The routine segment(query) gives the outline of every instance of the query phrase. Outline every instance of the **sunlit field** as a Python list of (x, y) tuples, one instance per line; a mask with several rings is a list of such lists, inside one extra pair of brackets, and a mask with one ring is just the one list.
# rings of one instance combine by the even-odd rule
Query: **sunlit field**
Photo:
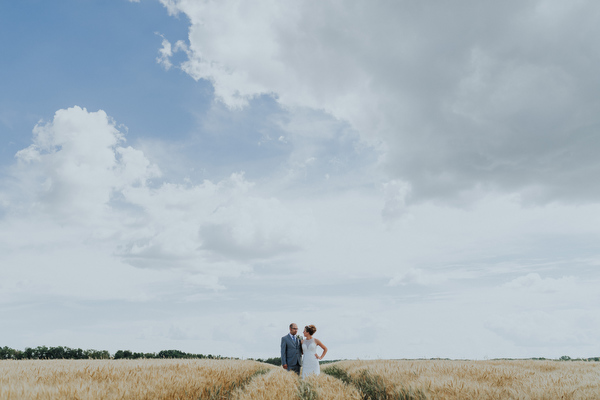
[(248, 382), (254, 376), (276, 367), (253, 361), (225, 360), (188, 360), (172, 359), (170, 360), (44, 360), (0, 361), (0, 399), (125, 399), (174, 399), (182, 400), (193, 399), (228, 398), (232, 391)]
[(232, 398), (242, 400), (247, 400), (254, 399), (258, 400), (267, 399), (317, 399), (326, 400), (341, 399), (358, 400), (362, 398), (360, 393), (354, 386), (345, 384), (340, 380), (324, 374), (317, 376), (313, 376), (304, 380), (298, 379), (296, 375), (288, 372), (279, 367), (272, 371), (266, 374), (256, 378), (242, 390), (238, 390)]
[(322, 372), (320, 376), (302, 380), (278, 367), (249, 360), (219, 360), (144, 359), (140, 360), (38, 360), (0, 361), (0, 399), (174, 399), (279, 399), (381, 399), (600, 399), (600, 362), (516, 361), (379, 360), (375, 361), (343, 361), (322, 365)]
[(330, 373), (354, 385), (376, 393), (386, 393), (383, 398), (402, 399), (406, 398), (423, 399), (583, 399), (600, 399), (600, 362), (569, 362), (522, 360), (508, 361), (491, 361), (401, 360), (399, 361), (344, 361), (330, 365)]

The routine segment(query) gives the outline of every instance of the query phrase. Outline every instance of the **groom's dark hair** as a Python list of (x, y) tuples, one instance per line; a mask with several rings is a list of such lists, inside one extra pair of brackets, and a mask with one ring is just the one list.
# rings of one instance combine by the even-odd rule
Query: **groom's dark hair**
[(290, 330), (292, 327), (295, 323), (291, 323), (289, 326)]

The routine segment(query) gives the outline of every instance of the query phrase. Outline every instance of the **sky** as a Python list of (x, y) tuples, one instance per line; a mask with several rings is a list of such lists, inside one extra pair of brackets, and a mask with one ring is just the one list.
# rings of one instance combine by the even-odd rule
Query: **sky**
[(600, 355), (600, 180), (600, 46), (599, 2), (546, 0), (486, 2), (283, 0), (274, 1), (130, 0), (23, 0), (0, 3), (0, 320), (0, 345), (20, 349), (42, 345), (148, 352), (170, 349), (240, 358), (278, 357), (280, 340), (291, 323), (317, 325), (317, 336), (329, 349), (327, 359), (594, 357)]

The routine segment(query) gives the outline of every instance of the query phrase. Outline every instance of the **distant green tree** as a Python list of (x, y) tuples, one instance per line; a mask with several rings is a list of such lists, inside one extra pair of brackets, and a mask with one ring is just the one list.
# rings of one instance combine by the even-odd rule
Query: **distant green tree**
[(124, 352), (121, 350), (119, 350), (115, 353), (114, 358), (115, 359), (123, 359), (124, 357)]
[(63, 359), (68, 358), (67, 355), (70, 350), (72, 350), (67, 347), (60, 346), (56, 347), (50, 348), (49, 352), (51, 353), (53, 359)]
[(0, 359), (16, 359), (17, 354), (17, 350), (15, 350), (6, 346), (0, 348)]
[(33, 359), (33, 349), (28, 347), (27, 346), (23, 352), (23, 358), (28, 359)]
[(159, 358), (188, 358), (188, 354), (184, 352), (177, 350), (163, 350), (158, 353)]
[(108, 351), (104, 350), (97, 350), (91, 349), (89, 350), (85, 350), (84, 353), (85, 358), (90, 359), (108, 359), (110, 358), (110, 354)]
[(38, 359), (48, 359), (51, 355), (47, 346), (37, 346), (33, 351), (33, 358)]
[[(5, 359), (107, 359), (111, 359), (111, 354), (106, 350), (97, 350), (93, 349), (83, 350), (80, 348), (71, 348), (64, 346), (51, 347), (43, 346), (39, 346), (35, 348), (27, 347), (22, 351), (5, 346), (0, 348), (0, 360)], [(113, 359), (129, 359), (152, 358), (199, 358), (222, 359), (223, 357), (219, 356), (187, 353), (179, 350), (163, 350), (158, 353), (151, 353), (133, 352), (129, 350), (118, 350), (114, 355)]]

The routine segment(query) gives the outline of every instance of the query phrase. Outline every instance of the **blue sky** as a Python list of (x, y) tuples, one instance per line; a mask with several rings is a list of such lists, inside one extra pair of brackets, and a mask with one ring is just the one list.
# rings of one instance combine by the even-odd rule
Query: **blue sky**
[[(2, 100), (3, 118), (3, 130), (22, 145), (29, 142), (32, 127), (41, 119), (47, 119), (58, 109), (80, 104), (92, 110), (103, 108), (121, 123), (132, 125), (131, 137), (142, 135), (154, 137), (164, 135), (167, 130), (175, 138), (187, 135), (194, 121), (185, 107), (200, 109), (210, 103), (210, 86), (202, 83), (195, 84), (182, 74), (166, 74), (155, 62), (161, 38), (158, 34), (167, 34), (185, 38), (186, 30), (185, 21), (166, 16), (164, 9), (158, 2), (134, 3), (127, 2), (73, 1), (54, 3), (39, 1), (25, 1), (17, 3), (11, 2), (2, 5), (2, 22), (3, 50), (12, 57), (4, 57), (2, 72), (4, 79)], [(172, 115), (173, 119), (167, 123), (164, 113)], [(3, 154), (3, 160), (12, 158), (14, 154)], [(172, 128), (178, 120), (176, 129)]]
[(547, 0), (452, 6), (428, 2), (273, 2), (154, 0), (79, 1), (1, 3), (0, 180), (0, 316), (8, 328), (1, 344), (16, 348), (43, 345), (151, 352), (169, 348), (239, 357), (277, 357), (279, 340), (291, 322), (315, 325), (332, 358), (449, 358), (598, 356), (598, 316), (600, 184), (598, 94), (598, 6), (592, 2), (566, 3)]

